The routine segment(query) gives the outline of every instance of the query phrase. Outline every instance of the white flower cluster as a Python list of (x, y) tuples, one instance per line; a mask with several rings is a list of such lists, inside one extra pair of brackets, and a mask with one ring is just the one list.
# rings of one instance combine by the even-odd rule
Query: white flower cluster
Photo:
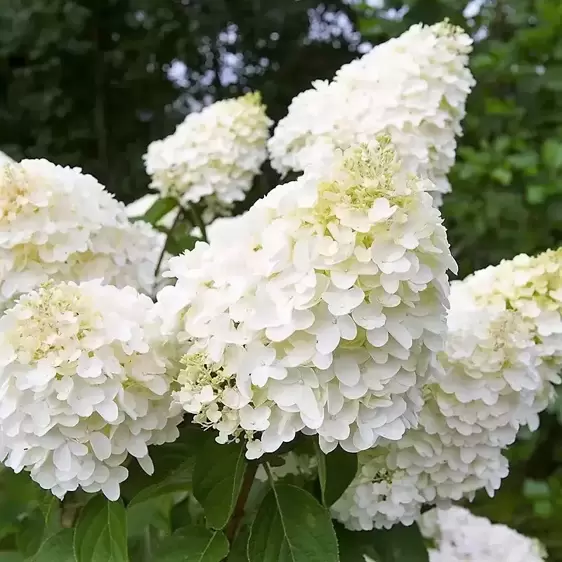
[(415, 25), (402, 35), (377, 46), (361, 58), (341, 68), (332, 82), (314, 82), (313, 88), (298, 95), (292, 102), (287, 116), (279, 122), (268, 144), (273, 166), (282, 174), (290, 170), (300, 171), (322, 154), (333, 152), (335, 147), (344, 148), (358, 142), (368, 142), (382, 132), (389, 132), (406, 169), (422, 177), (428, 176), (433, 182), (436, 200), (440, 203), (442, 193), (450, 191), (447, 174), (454, 162), (456, 149), (455, 136), (461, 134), (461, 121), (464, 116), (466, 99), (475, 82), (468, 68), (468, 57), (472, 41), (462, 29), (445, 22), (431, 26)]
[[(377, 145), (355, 147), (337, 155), (331, 167), (305, 174), (295, 182), (277, 187), (242, 217), (224, 226), (224, 232), (213, 241), (170, 261), (170, 271), (177, 279), (176, 286), (164, 288), (159, 297), (162, 313), (186, 350), (176, 399), (205, 427), (217, 428), (221, 443), (241, 436), (248, 439), (247, 457), (254, 458), (277, 450), (283, 442), (292, 441), (297, 431), (320, 435), (320, 444), (325, 453), (340, 445), (350, 453), (368, 449), (383, 439), (399, 440), (416, 422), (422, 403), (421, 386), (444, 337), (448, 285), (446, 271), (454, 266), (440, 215), (426, 189), (427, 182), (404, 174), (389, 137), (381, 137)], [(227, 247), (229, 235), (236, 245)]]
[(352, 530), (369, 530), (373, 528), (389, 528), (398, 522), (409, 525), (418, 518), (424, 504), (448, 505), (451, 500), (459, 500), (464, 497), (472, 499), (476, 491), (484, 487), (491, 496), (499, 488), (501, 481), (508, 473), (508, 464), (500, 448), (468, 438), (448, 428), (443, 415), (438, 409), (426, 387), (425, 404), (420, 416), (420, 426), (407, 432), (401, 440), (360, 454), (359, 459), (360, 470), (349, 488), (332, 508), (333, 516)]
[(421, 531), (425, 538), (435, 541), (436, 547), (429, 551), (430, 562), (497, 562), (501, 560), (507, 562), (543, 562), (547, 557), (546, 551), (538, 540), (529, 538), (502, 524), (494, 524), (486, 518), (473, 515), (466, 509), (459, 507), (452, 507), (448, 509), (434, 509), (424, 514), (419, 521)]
[(190, 113), (172, 135), (150, 144), (144, 159), (147, 173), (152, 177), (151, 186), (159, 191), (161, 195), (177, 197), (183, 204), (196, 203), (204, 199), (207, 206), (222, 211), (227, 210), (234, 202), (243, 200), (267, 156), (266, 144), (271, 123), (265, 112), (259, 93), (251, 93), (238, 98), (216, 102), (197, 113)]
[(78, 281), (103, 278), (105, 282), (121, 286), (131, 285), (145, 291), (152, 285), (155, 263), (163, 243), (162, 235), (143, 222), (129, 223), (124, 208), (94, 178), (75, 169), (57, 166), (45, 160), (24, 160), (20, 163), (10, 163), (0, 167), (0, 301), (4, 306), (17, 295), (28, 291), (49, 280), (61, 281), (70, 280)]
[(168, 363), (152, 301), (131, 288), (120, 289), (91, 281), (77, 285), (73, 283), (49, 284), (25, 295), (0, 318), (0, 460), (17, 472), (27, 470), (35, 481), (59, 497), (79, 487), (88, 492), (102, 491), (111, 500), (119, 498), (119, 485), (129, 473), (123, 464), (130, 453), (147, 473), (152, 473), (153, 467), (146, 445), (173, 441), (178, 436), (179, 408), (171, 407), (170, 379), (166, 372)]
[(451, 297), (452, 305), (448, 320), (448, 335), (446, 349), (441, 361), (447, 370), (435, 390), (436, 400), (449, 425), (464, 435), (478, 435), (495, 445), (505, 447), (513, 442), (520, 427), (527, 424), (533, 430), (538, 427), (538, 414), (546, 408), (554, 393), (553, 385), (562, 382), (559, 375), (562, 367), (562, 248), (555, 251), (550, 250), (534, 257), (523, 255), (477, 272), (461, 282), (454, 282)]
[(476, 490), (484, 487), (491, 496), (509, 471), (502, 449), (514, 441), (519, 428), (527, 423), (534, 430), (538, 424), (538, 413), (546, 407), (554, 391), (552, 385), (560, 382), (559, 372), (562, 366), (562, 249), (530, 257), (523, 255), (473, 274), (465, 280), (453, 284), (445, 350), (440, 356), (442, 368), (432, 368), (431, 377), (424, 389), (424, 406), (419, 417), (419, 427), (411, 430), (399, 441), (360, 455), (360, 470), (354, 482), (333, 508), (334, 515), (352, 529), (366, 529), (391, 526), (398, 521), (409, 525), (417, 518), (424, 503), (444, 504), (465, 497), (472, 498)]

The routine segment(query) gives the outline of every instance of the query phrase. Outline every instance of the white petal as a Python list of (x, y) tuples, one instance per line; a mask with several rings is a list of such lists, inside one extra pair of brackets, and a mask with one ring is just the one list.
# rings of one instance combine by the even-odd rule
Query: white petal
[(103, 461), (108, 458), (111, 454), (112, 447), (110, 439), (103, 434), (98, 432), (94, 432), (90, 434), (90, 442), (94, 453), (98, 459)]
[(381, 347), (385, 345), (388, 341), (389, 337), (388, 331), (383, 327), (375, 329), (369, 330), (367, 332), (367, 339), (372, 346), (376, 347)]
[(342, 338), (346, 340), (353, 340), (357, 335), (357, 326), (353, 320), (349, 315), (343, 315), (337, 317), (337, 325), (340, 332)]
[(358, 275), (353, 273), (339, 271), (335, 270), (330, 272), (330, 278), (334, 286), (339, 289), (346, 290), (353, 286), (357, 279)]
[(359, 382), (360, 378), (360, 371), (359, 366), (353, 358), (344, 356), (345, 357), (339, 357), (334, 360), (334, 370), (337, 377), (340, 381), (348, 386), (353, 386)]
[(139, 464), (145, 473), (149, 475), (153, 475), (154, 471), (154, 465), (152, 460), (150, 456), (148, 455), (147, 455), (143, 457), (137, 457), (137, 460)]
[(72, 457), (69, 449), (67, 445), (65, 444), (56, 449), (53, 454), (53, 462), (57, 468), (61, 471), (65, 472), (69, 471), (71, 467)]
[(390, 334), (400, 345), (406, 349), (410, 349), (413, 343), (411, 334), (410, 333), (405, 326), (397, 321), (388, 321), (385, 327)]
[(120, 496), (120, 487), (118, 481), (111, 479), (102, 484), (101, 490), (107, 499), (111, 501), (117, 501)]

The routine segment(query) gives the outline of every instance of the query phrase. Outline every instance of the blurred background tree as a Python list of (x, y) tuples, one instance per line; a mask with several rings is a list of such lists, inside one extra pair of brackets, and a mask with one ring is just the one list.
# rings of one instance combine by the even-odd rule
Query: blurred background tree
[[(216, 99), (235, 96), (249, 90), (261, 90), (273, 120), (283, 116), (292, 97), (320, 78), (330, 78), (338, 67), (377, 44), (399, 34), (415, 22), (433, 23), (446, 17), (469, 30), (476, 42), (471, 67), (478, 83), (470, 98), (456, 165), (451, 174), (453, 193), (446, 197), (443, 209), (453, 250), (459, 262), (461, 276), (521, 252), (534, 253), (562, 244), (562, 2), (558, 0), (333, 0), (296, 0), (283, 2), (275, 0), (2, 0), (0, 15), (0, 148), (16, 159), (45, 157), (64, 165), (76, 165), (95, 175), (124, 201), (134, 200), (146, 192), (148, 184), (141, 158), (149, 142), (169, 134), (186, 113)], [(553, 560), (562, 562), (562, 454), (562, 401), (541, 418), (541, 431), (523, 437), (509, 452), (513, 471), (495, 500), (478, 497), (474, 510), (543, 540)]]
[(210, 101), (239, 95), (249, 90), (262, 90), (271, 118), (280, 119), (294, 95), (309, 86), (312, 78), (330, 78), (337, 68), (354, 57), (353, 49), (359, 39), (351, 20), (356, 16), (350, 7), (337, 0), (319, 6), (317, 0), (286, 2), (265, 0), (2, 0), (0, 23), (0, 148), (15, 158), (46, 157), (63, 165), (77, 165), (97, 177), (126, 202), (141, 196), (148, 186), (141, 158), (149, 142), (169, 134), (188, 111)]

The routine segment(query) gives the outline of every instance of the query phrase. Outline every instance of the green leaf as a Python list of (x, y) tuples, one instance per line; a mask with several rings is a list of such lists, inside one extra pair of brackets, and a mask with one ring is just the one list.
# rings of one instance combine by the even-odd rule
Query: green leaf
[(357, 455), (349, 453), (338, 447), (332, 452), (326, 455), (318, 448), (317, 453), (319, 478), (322, 494), (323, 503), (328, 507), (332, 505), (338, 500), (348, 487), (354, 478), (357, 472), (358, 464)]
[(166, 534), (170, 534), (170, 511), (174, 503), (174, 498), (172, 493), (165, 496), (158, 496), (151, 501), (144, 501), (127, 507), (127, 530), (129, 539), (135, 538), (144, 537), (149, 526)]
[(547, 139), (542, 146), (542, 156), (545, 163), (547, 167), (553, 170), (559, 170), (562, 166), (562, 142), (555, 139)]
[(10, 469), (0, 467), (0, 539), (16, 531), (19, 523), (24, 517), (29, 516), (37, 506), (43, 492), (30, 478), (28, 474), (23, 472), (16, 474)]
[(175, 492), (186, 492), (191, 490), (193, 470), (198, 444), (202, 442), (200, 436), (194, 432), (190, 432), (194, 439), (190, 445), (179, 442), (172, 443), (150, 448), (150, 453), (154, 463), (154, 475), (147, 475), (136, 462), (129, 466), (129, 477), (121, 486), (122, 494), (126, 499), (130, 500), (128, 505), (131, 506), (152, 500), (156, 497)]
[(252, 526), (248, 546), (248, 562), (339, 562), (337, 539), (328, 510), (319, 504), (312, 495), (300, 488), (285, 484), (276, 484), (264, 499), (257, 513)]
[(127, 547), (127, 521), (126, 510), (121, 502), (111, 502), (101, 495), (97, 495), (90, 500), (83, 509), (77, 523), (74, 538), (74, 551), (77, 562), (128, 562)]
[(236, 537), (231, 547), (230, 552), (228, 556), (228, 562), (248, 562), (248, 543), (250, 532), (249, 526), (242, 526), (242, 528), (238, 530)]
[(190, 235), (190, 234), (183, 232), (179, 232), (173, 234), (168, 237), (166, 244), (166, 251), (173, 255), (178, 255), (182, 253), (187, 250), (192, 250), (200, 239)]
[(546, 196), (546, 190), (545, 186), (541, 185), (528, 185), (526, 189), (526, 195), (527, 201), (531, 204), (541, 204), (545, 200)]
[(14, 552), (0, 551), (0, 562), (24, 562), (24, 558), (23, 555), (18, 552)]
[(219, 562), (228, 556), (229, 548), (228, 542), (224, 534), (220, 531), (213, 531), (201, 526), (190, 526), (179, 529), (172, 537), (165, 538), (156, 550), (154, 560), (158, 562)]
[(42, 544), (51, 536), (58, 532), (61, 528), (60, 521), (60, 501), (54, 496), (46, 492), (37, 509), (22, 521), (17, 538), (18, 549), (26, 557), (30, 557), (36, 553)]
[[(30, 562), (75, 562), (73, 547), (73, 529), (63, 529), (46, 540), (41, 546)], [(96, 559), (92, 558), (84, 558), (93, 562)], [(109, 559), (108, 557), (107, 562), (119, 559)], [(101, 561), (102, 558), (97, 559)]]
[(174, 209), (178, 204), (177, 199), (170, 197), (165, 197), (157, 200), (144, 215), (142, 218), (145, 221), (150, 223), (154, 225), (166, 215)]
[(343, 562), (365, 562), (365, 555), (378, 562), (378, 555), (375, 549), (374, 540), (371, 532), (359, 531), (350, 531), (344, 527), (339, 523), (334, 523), (335, 528), (338, 541), (340, 557)]
[(491, 172), (491, 177), (503, 185), (507, 185), (511, 182), (512, 178), (512, 174), (510, 170), (503, 168), (496, 168)]
[(533, 511), (537, 516), (542, 518), (546, 518), (550, 517), (553, 513), (553, 506), (549, 500), (539, 500), (533, 504)]
[(157, 497), (176, 492), (186, 492), (191, 490), (192, 486), (192, 475), (194, 464), (194, 458), (187, 458), (186, 460), (154, 484), (141, 489), (132, 499), (128, 507), (134, 507), (141, 503), (155, 499)]
[(327, 476), (326, 455), (322, 451), (319, 446), (317, 441), (315, 441), (315, 451), (317, 460), (318, 468), (318, 480), (320, 488), (320, 494), (321, 500), (324, 505), (328, 505), (325, 498), (325, 493), (327, 480)]
[(378, 554), (377, 562), (429, 562), (429, 555), (421, 533), (417, 524), (406, 526), (399, 524), (388, 530), (379, 530), (370, 532), (373, 538), (373, 544)]
[(221, 529), (225, 527), (232, 513), (241, 488), (246, 465), (243, 443), (235, 443), (224, 445), (218, 444), (213, 440), (209, 440), (201, 449), (196, 460), (193, 477), (193, 492), (196, 498), (204, 509), (208, 526), (217, 529)]
[(523, 490), (523, 495), (526, 497), (536, 499), (536, 498), (541, 499), (548, 498), (552, 493), (549, 486), (547, 482), (543, 481), (536, 480), (530, 479), (526, 479), (524, 483)]

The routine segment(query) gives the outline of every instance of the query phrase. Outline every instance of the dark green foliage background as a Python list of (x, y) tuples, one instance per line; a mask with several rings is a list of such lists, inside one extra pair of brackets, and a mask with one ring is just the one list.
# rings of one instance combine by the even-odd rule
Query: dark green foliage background
[[(452, 247), (463, 275), (521, 252), (535, 253), (562, 243), (562, 2), (558, 0), (486, 0), (477, 14), (468, 20), (463, 16), (466, 0), (387, 0), (383, 11), (358, 2), (299, 0), (0, 0), (0, 149), (17, 159), (45, 157), (64, 165), (76, 165), (95, 175), (125, 202), (141, 196), (148, 188), (141, 157), (148, 143), (171, 132), (189, 109), (189, 102), (232, 97), (253, 88), (261, 90), (273, 120), (282, 117), (291, 98), (317, 78), (329, 78), (339, 66), (357, 56), (354, 48), (363, 40), (375, 44), (397, 35), (416, 22), (433, 23), (447, 17), (479, 37), (470, 63), (478, 84), (470, 98), (456, 165), (450, 177), (453, 188), (443, 207)], [(540, 538), (549, 549), (552, 560), (562, 561), (562, 432), (557, 416), (562, 410), (557, 404), (551, 413), (542, 415), (541, 431), (523, 438), (509, 451), (513, 472), (494, 501), (478, 496), (475, 510)], [(321, 41), (309, 38), (309, 9), (329, 21), (329, 13), (343, 12), (351, 27), (344, 34), (333, 22), (331, 36)], [(237, 83), (225, 86), (219, 79), (221, 52), (241, 54), (244, 62)], [(181, 87), (168, 80), (166, 72), (173, 60), (183, 61), (192, 71)], [(220, 44), (219, 34), (234, 23), (238, 29), (232, 44)], [(257, 184), (252, 200), (261, 195), (277, 178), (267, 169), (266, 183)], [(6, 495), (0, 498), (2, 517), (14, 504)], [(398, 10), (402, 17), (389, 17), (388, 9)]]

